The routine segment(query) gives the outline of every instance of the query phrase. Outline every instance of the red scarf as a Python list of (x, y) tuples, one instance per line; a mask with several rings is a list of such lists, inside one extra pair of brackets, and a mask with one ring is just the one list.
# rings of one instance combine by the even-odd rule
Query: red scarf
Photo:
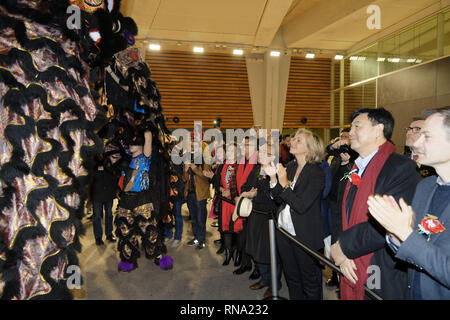
[[(243, 228), (242, 219), (238, 218), (233, 224), (233, 230), (230, 229), (231, 221), (235, 206), (225, 201), (222, 201), (222, 231), (237, 232), (235, 233), (241, 232)], [(233, 193), (231, 184), (233, 183), (232, 179), (234, 179), (233, 175), (237, 175), (236, 170), (237, 165), (233, 164), (225, 163), (222, 170), (221, 175), (221, 184), (226, 190), (228, 187), (226, 181), (226, 176), (229, 166), (234, 166), (234, 171), (230, 179), (230, 185), (228, 190), (230, 190), (230, 197), (227, 197), (234, 201), (233, 197)]]
[(239, 194), (241, 194), (241, 189), (242, 185), (246, 182), (249, 175), (256, 163), (258, 154), (256, 151), (250, 158), (246, 166), (244, 165), (246, 164), (238, 164), (237, 181), (237, 185)]
[[(375, 185), (379, 174), (385, 163), (391, 154), (395, 152), (396, 148), (391, 142), (388, 141), (379, 147), (378, 151), (365, 169), (364, 174), (355, 196), (351, 210), (349, 222), (347, 221), (346, 210), (346, 200), (352, 183), (348, 180), (343, 198), (342, 209), (342, 226), (344, 231), (360, 223), (367, 222), (369, 217), (367, 201), (369, 196), (374, 194)], [(354, 284), (344, 277), (341, 277), (340, 287), (341, 291), (341, 299), (346, 300), (363, 300), (365, 292), (364, 286), (368, 278), (367, 270), (370, 265), (373, 253), (368, 254), (354, 259), (355, 264), (357, 268), (355, 272), (359, 280)], [(354, 164), (352, 170), (358, 167)]]
[[(243, 222), (245, 218), (239, 217), (232, 225), (232, 231), (230, 228), (232, 217), (235, 207), (236, 206), (222, 200), (222, 231), (227, 231), (237, 233), (241, 232), (243, 229)], [(239, 196), (241, 193), (241, 187), (246, 181), (249, 175), (256, 163), (257, 153), (254, 153), (247, 164), (244, 169), (244, 164), (236, 164), (237, 172), (233, 173), (236, 175), (237, 188), (238, 194), (235, 196)], [(230, 164), (226, 163), (223, 168), (221, 176), (222, 180), (222, 186), (226, 187), (226, 175), (227, 169)], [(230, 199), (235, 200), (231, 198), (231, 196)]]

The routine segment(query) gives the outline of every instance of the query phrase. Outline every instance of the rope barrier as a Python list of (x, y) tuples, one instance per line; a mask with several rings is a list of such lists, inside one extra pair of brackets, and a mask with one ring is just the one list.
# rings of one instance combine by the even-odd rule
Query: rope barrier
[[(339, 267), (334, 264), (331, 260), (307, 246), (307, 245), (296, 239), (291, 235), (277, 225), (273, 212), (269, 212), (261, 211), (254, 209), (252, 209), (252, 213), (262, 214), (269, 216), (269, 220), (273, 220), (276, 229), (301, 248), (316, 259), (322, 262), (340, 275), (344, 276)], [(375, 300), (384, 300), (381, 296), (372, 291), (365, 285), (364, 287), (365, 291), (369, 297)], [(220, 195), (215, 195), (219, 199), (227, 202), (234, 205), (236, 203), (232, 200), (224, 197)]]

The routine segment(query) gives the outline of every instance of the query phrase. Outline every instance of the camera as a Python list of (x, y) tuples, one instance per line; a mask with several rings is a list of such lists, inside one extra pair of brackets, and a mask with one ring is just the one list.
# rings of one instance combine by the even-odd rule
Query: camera
[(330, 144), (327, 148), (327, 153), (336, 157), (343, 153), (347, 153), (353, 158), (356, 154), (356, 158), (358, 156), (357, 154), (349, 145), (345, 144), (336, 149), (333, 149)]

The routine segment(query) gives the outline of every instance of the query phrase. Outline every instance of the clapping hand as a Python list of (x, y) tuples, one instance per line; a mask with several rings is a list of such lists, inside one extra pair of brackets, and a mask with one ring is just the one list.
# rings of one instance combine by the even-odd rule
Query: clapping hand
[(264, 170), (264, 171), (271, 179), (275, 177), (277, 173), (277, 169), (274, 164), (273, 162), (269, 162), (271, 163), (266, 163), (262, 166)]
[(204, 176), (210, 179), (214, 176), (214, 173), (210, 170), (203, 170), (202, 172)]
[(400, 197), (399, 205), (392, 196), (383, 195), (385, 196), (374, 195), (376, 196), (370, 196), (367, 201), (370, 214), (385, 228), (387, 232), (392, 234), (403, 242), (413, 231), (413, 226), (415, 218), (415, 214), (412, 208)]

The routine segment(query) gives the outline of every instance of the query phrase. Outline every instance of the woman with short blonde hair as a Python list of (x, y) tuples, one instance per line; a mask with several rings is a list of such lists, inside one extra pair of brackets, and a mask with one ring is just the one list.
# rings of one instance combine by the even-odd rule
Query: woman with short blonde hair
[[(281, 204), (276, 215), (278, 226), (293, 236), (298, 240), (306, 244), (316, 251), (323, 248), (324, 234), (321, 211), (321, 204), (322, 194), (325, 184), (325, 174), (319, 165), (324, 155), (323, 143), (319, 137), (307, 129), (299, 129), (291, 139), (290, 153), (296, 158), (287, 164), (286, 169), (282, 164), (278, 164), (277, 168), (264, 168), (270, 178), (270, 193), (275, 202)], [(322, 295), (320, 283), (321, 279), (319, 266), (316, 260), (304, 251), (278, 230), (276, 236), (277, 244), (289, 292), (289, 298), (293, 300), (300, 299), (320, 299)]]
[(323, 159), (325, 154), (324, 149), (324, 145), (320, 137), (319, 137), (314, 133), (307, 129), (301, 128), (299, 129), (298, 129), (294, 136), (294, 137), (300, 134), (304, 135), (307, 146), (309, 150), (309, 152), (307, 156), (306, 157), (306, 162), (320, 163)]

